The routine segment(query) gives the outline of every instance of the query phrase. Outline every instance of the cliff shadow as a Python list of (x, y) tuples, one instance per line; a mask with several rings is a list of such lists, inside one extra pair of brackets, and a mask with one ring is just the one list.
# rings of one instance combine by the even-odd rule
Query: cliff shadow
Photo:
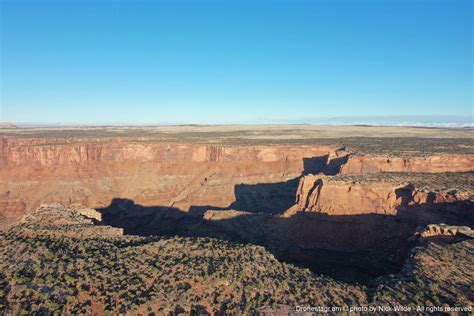
[(338, 157), (333, 159), (329, 159), (329, 155), (323, 155), (325, 156), (307, 158), (303, 158), (303, 169), (302, 176), (310, 174), (322, 174), (331, 176), (336, 175), (340, 172), (341, 167), (348, 161), (349, 155), (341, 156), (343, 157)]
[(340, 157), (333, 159), (332, 159), (328, 162), (327, 162), (322, 171), (322, 173), (326, 175), (330, 175), (330, 176), (339, 174), (342, 166), (347, 163), (348, 159), (349, 159), (349, 155), (345, 155), (347, 156)]
[(249, 184), (242, 183), (234, 186), (235, 201), (226, 208), (235, 210), (262, 213), (278, 214), (283, 212), (295, 204), (296, 191), (301, 177), (310, 174), (314, 174), (335, 175), (339, 173), (341, 166), (347, 162), (349, 156), (346, 156), (329, 160), (329, 155), (315, 157), (303, 158), (303, 170), (299, 176), (284, 182)]
[(232, 209), (242, 211), (246, 211), (260, 213), (278, 214), (286, 210), (294, 204), (300, 177), (297, 177), (284, 182), (253, 184), (239, 184), (234, 186), (235, 201), (229, 205), (228, 209)]
[[(185, 212), (177, 208), (160, 206), (146, 206), (135, 204), (133, 200), (116, 198), (106, 207), (97, 210), (102, 213), (103, 224), (123, 228), (125, 234), (144, 236), (152, 235), (194, 237), (210, 237), (233, 242), (257, 244), (263, 246), (279, 260), (309, 269), (315, 273), (330, 276), (335, 279), (347, 282), (368, 284), (372, 280), (383, 275), (399, 272), (414, 243), (413, 236), (420, 226), (443, 223), (450, 225), (461, 225), (473, 227), (474, 220), (469, 211), (474, 208), (474, 203), (469, 201), (436, 204), (435, 208), (423, 206), (402, 206), (396, 215), (371, 214), (351, 215), (328, 215), (323, 213), (299, 212), (288, 218), (265, 213), (246, 213), (227, 210), (210, 206), (201, 206), (191, 207), (190, 212)], [(219, 217), (205, 216), (205, 208), (212, 209)]]
[(328, 164), (329, 159), (329, 155), (322, 155), (324, 156), (311, 157), (307, 158), (303, 158), (303, 170), (301, 176), (307, 175), (310, 174), (317, 174), (322, 172)]
[(178, 223), (186, 220), (186, 227), (191, 226), (193, 222), (199, 221), (199, 216), (203, 214), (202, 209), (200, 212), (194, 211), (192, 213), (183, 211), (178, 208), (158, 205), (154, 206), (145, 206), (135, 203), (132, 199), (122, 198), (114, 198), (107, 207), (95, 209), (102, 214), (102, 224), (122, 228), (124, 229), (124, 234), (131, 235), (147, 236), (152, 235), (176, 235), (178, 231)]

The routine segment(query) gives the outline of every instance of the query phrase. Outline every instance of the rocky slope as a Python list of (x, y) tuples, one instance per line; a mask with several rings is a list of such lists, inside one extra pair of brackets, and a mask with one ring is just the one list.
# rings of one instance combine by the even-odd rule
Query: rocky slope
[(48, 314), (56, 312), (67, 314), (83, 313), (96, 315), (121, 313), (133, 315), (142, 314), (188, 313), (200, 314), (217, 313), (236, 314), (249, 313), (259, 306), (285, 304), (353, 305), (366, 302), (366, 293), (359, 288), (315, 275), (308, 270), (295, 267), (278, 261), (262, 247), (228, 242), (210, 238), (154, 237), (145, 238), (121, 235), (117, 229), (107, 226), (94, 226), (92, 221), (81, 216), (78, 210), (65, 208), (60, 205), (45, 205), (26, 218), (19, 224), (0, 234), (0, 313), (33, 313)]
[[(223, 241), (212, 238), (180, 237), (151, 237), (123, 236), (117, 228), (94, 225), (93, 220), (80, 215), (80, 210), (57, 205), (44, 205), (35, 212), (25, 217), (21, 223), (0, 234), (0, 313), (14, 313), (47, 314), (54, 313), (73, 314), (77, 313), (96, 314), (159, 314), (172, 313), (201, 314), (224, 313), (229, 314), (270, 313), (277, 311), (295, 312), (295, 306), (306, 307), (369, 308), (378, 312), (401, 305), (413, 308), (417, 306), (441, 306), (445, 308), (472, 308), (473, 302), (472, 292), (473, 274), (467, 272), (473, 264), (473, 242), (464, 238), (452, 243), (429, 244), (415, 248), (400, 273), (380, 278), (367, 286), (349, 285), (326, 276), (318, 276), (305, 269), (279, 262), (263, 247)], [(86, 214), (96, 216), (89, 210)], [(236, 213), (230, 212), (232, 218)]]
[(418, 313), (458, 314), (465, 315), (472, 314), (474, 301), (473, 288), (474, 275), (471, 270), (474, 265), (474, 241), (471, 239), (452, 244), (442, 245), (430, 242), (426, 247), (414, 248), (411, 255), (400, 273), (379, 278), (371, 294), (372, 300), (375, 305), (392, 307), (397, 306), (405, 306), (410, 307), (409, 314)]

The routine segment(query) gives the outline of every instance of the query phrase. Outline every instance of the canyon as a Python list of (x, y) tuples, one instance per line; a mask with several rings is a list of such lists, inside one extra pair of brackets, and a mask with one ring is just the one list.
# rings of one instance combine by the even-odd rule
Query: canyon
[(67, 205), (80, 205), (97, 208), (105, 207), (115, 198), (127, 198), (143, 205), (159, 205), (178, 208), (186, 212), (192, 208), (209, 206), (258, 212), (281, 213), (293, 205), (300, 176), (308, 174), (356, 174), (378, 172), (467, 172), (473, 169), (474, 161), (472, 155), (440, 154), (427, 156), (393, 157), (354, 154), (339, 146), (294, 146), (284, 145), (262, 146), (235, 146), (200, 144), (155, 143), (151, 138), (116, 137), (111, 138), (37, 138), (3, 137), (0, 142), (0, 223), (5, 224), (17, 220), (23, 215), (35, 209), (42, 203), (57, 202)]
[[(146, 236), (153, 235), (209, 237), (262, 245), (278, 258), (348, 282), (365, 282), (378, 276), (396, 272), (401, 268), (412, 246), (410, 239), (419, 228), (430, 224), (473, 226), (473, 176), (474, 156), (466, 152), (469, 140), (457, 145), (464, 149), (457, 153), (442, 144), (452, 142), (441, 137), (435, 144), (437, 151), (415, 151), (410, 143), (404, 147), (399, 144), (389, 155), (384, 148), (370, 149), (364, 141), (341, 138), (313, 144), (292, 144), (285, 138), (275, 144), (259, 143), (243, 144), (239, 141), (221, 141), (222, 134), (205, 133), (207, 141), (201, 142), (184, 135), (181, 142), (168, 141), (156, 136), (128, 133), (85, 135), (66, 136), (59, 134), (37, 137), (33, 135), (4, 135), (0, 143), (0, 224), (7, 227), (45, 203), (60, 203), (66, 206), (97, 209), (104, 224), (123, 229), (126, 234)], [(374, 143), (381, 143), (380, 139), (373, 138)]]
[[(78, 204), (91, 207), (106, 207), (115, 197), (125, 197), (145, 205), (160, 205), (179, 208), (187, 212), (191, 206), (211, 205), (222, 208), (234, 204), (241, 208), (252, 207), (258, 210), (271, 212), (283, 210), (287, 206), (289, 197), (293, 198), (292, 187), (284, 183), (297, 177), (305, 170), (319, 170), (328, 158), (337, 155), (337, 147), (303, 147), (289, 146), (227, 147), (211, 145), (176, 144), (147, 144), (144, 140), (114, 139), (107, 143), (102, 139), (73, 140), (57, 139), (40, 140), (30, 139), (2, 139), (0, 151), (0, 213), (6, 221), (14, 221), (43, 203), (58, 202), (67, 205)], [(254, 190), (260, 183), (270, 183), (271, 185)], [(269, 197), (278, 193), (279, 197), (269, 203)], [(279, 187), (272, 184), (279, 182), (283, 184)]]
[[(342, 286), (356, 286), (361, 295), (371, 295), (380, 280), (387, 280), (385, 285), (393, 291), (390, 275), (403, 274), (416, 249), (422, 247), (437, 255), (444, 255), (443, 249), (431, 245), (432, 241), (444, 246), (471, 242), (474, 223), (474, 148), (470, 131), (411, 130), (410, 135), (420, 133), (416, 138), (405, 138), (404, 130), (378, 128), (380, 136), (373, 136), (373, 128), (351, 128), (352, 136), (332, 138), (327, 136), (324, 128), (269, 127), (263, 130), (242, 127), (241, 137), (235, 127), (185, 127), (146, 129), (27, 129), (0, 130), (0, 229), (6, 232), (5, 242), (24, 239), (23, 234), (36, 236), (35, 227), (41, 222), (41, 232), (51, 231), (60, 238), (85, 239), (105, 238), (131, 240), (142, 238), (144, 244), (150, 238), (201, 240), (262, 248), (272, 262), (285, 263), (327, 280), (333, 280)], [(79, 229), (76, 223), (88, 223)], [(339, 129), (333, 129), (333, 134), (341, 133)], [(12, 231), (15, 239), (8, 239)]]

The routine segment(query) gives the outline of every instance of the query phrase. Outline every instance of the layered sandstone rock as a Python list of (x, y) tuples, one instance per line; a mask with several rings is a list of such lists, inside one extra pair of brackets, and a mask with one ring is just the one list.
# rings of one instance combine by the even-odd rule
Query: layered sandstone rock
[(296, 205), (286, 212), (284, 216), (288, 216), (298, 211), (321, 212), (333, 215), (363, 214), (376, 213), (392, 214), (396, 212), (396, 207), (401, 204), (401, 200), (395, 191), (404, 186), (395, 186), (389, 183), (380, 183), (375, 186), (370, 184), (361, 184), (333, 182), (331, 177), (310, 175), (301, 178), (297, 192)]
[[(320, 147), (304, 146), (217, 146), (213, 145), (156, 143), (146, 138), (37, 138), (3, 138), (0, 143), (0, 221), (7, 222), (12, 221), (33, 210), (42, 203), (57, 203), (97, 208), (108, 206), (114, 198), (128, 198), (141, 205), (175, 207), (187, 211), (192, 206), (228, 207), (238, 200), (240, 209), (245, 209), (252, 205), (261, 210), (280, 211), (289, 207), (285, 199), (293, 199), (293, 186), (286, 183), (307, 171), (316, 172), (325, 166), (330, 156), (335, 158), (338, 147), (324, 146)], [(261, 188), (260, 184), (270, 184)]]
[[(300, 211), (325, 213), (331, 215), (378, 214), (386, 214), (395, 215), (400, 208), (415, 205), (434, 206), (470, 200), (474, 192), (472, 186), (473, 173), (464, 174), (452, 173), (434, 176), (414, 174), (396, 174), (384, 173), (376, 175), (344, 176), (336, 176), (308, 175), (301, 178), (297, 189), (296, 204), (287, 211), (284, 216), (291, 216)], [(463, 179), (467, 183), (460, 189), (447, 188), (439, 184), (428, 182), (443, 178), (445, 184), (451, 184), (454, 179)], [(421, 188), (413, 185), (418, 180), (410, 181), (411, 178), (416, 179), (418, 175), (427, 183), (420, 183)], [(433, 189), (429, 189), (430, 185)]]
[(31, 165), (40, 166), (53, 166), (75, 164), (118, 162), (128, 163), (137, 162), (174, 162), (226, 162), (251, 160), (263, 162), (296, 161), (302, 163), (301, 159), (332, 154), (338, 149), (334, 146), (228, 146), (189, 144), (178, 144), (160, 143), (151, 139), (143, 138), (61, 138), (54, 139), (48, 138), (10, 138), (4, 137), (0, 142), (0, 162), (7, 166)]
[(474, 170), (474, 156), (467, 155), (444, 154), (446, 155), (438, 155), (422, 157), (391, 157), (387, 156), (355, 155), (350, 156), (346, 164), (343, 165), (340, 172), (342, 174), (358, 174), (384, 172), (424, 172), (429, 173), (452, 172), (465, 172)]

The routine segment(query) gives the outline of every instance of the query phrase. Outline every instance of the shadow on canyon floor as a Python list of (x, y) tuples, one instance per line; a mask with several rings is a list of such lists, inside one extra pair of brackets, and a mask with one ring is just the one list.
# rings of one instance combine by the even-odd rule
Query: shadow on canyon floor
[(296, 192), (298, 187), (300, 177), (297, 177), (284, 182), (252, 184), (239, 184), (234, 186), (235, 201), (226, 209), (231, 209), (256, 213), (260, 213), (279, 214), (283, 212), (293, 205), (295, 201)]
[[(103, 215), (103, 224), (124, 228), (125, 234), (146, 236), (153, 235), (201, 237), (211, 237), (236, 242), (257, 244), (263, 246), (279, 259), (346, 282), (366, 284), (378, 276), (399, 272), (412, 245), (411, 238), (419, 227), (429, 224), (444, 223), (451, 225), (466, 225), (473, 226), (474, 220), (467, 210), (473, 209), (474, 203), (467, 201), (432, 205), (413, 206), (400, 208), (397, 215), (366, 214), (360, 215), (343, 215), (333, 216), (322, 213), (301, 212), (289, 218), (263, 213), (229, 213), (225, 209), (208, 206), (196, 206), (185, 212), (177, 208), (158, 206), (143, 206), (135, 203), (131, 200), (118, 198), (113, 200), (109, 206), (98, 210)], [(205, 210), (214, 210), (215, 217), (204, 216)]]

